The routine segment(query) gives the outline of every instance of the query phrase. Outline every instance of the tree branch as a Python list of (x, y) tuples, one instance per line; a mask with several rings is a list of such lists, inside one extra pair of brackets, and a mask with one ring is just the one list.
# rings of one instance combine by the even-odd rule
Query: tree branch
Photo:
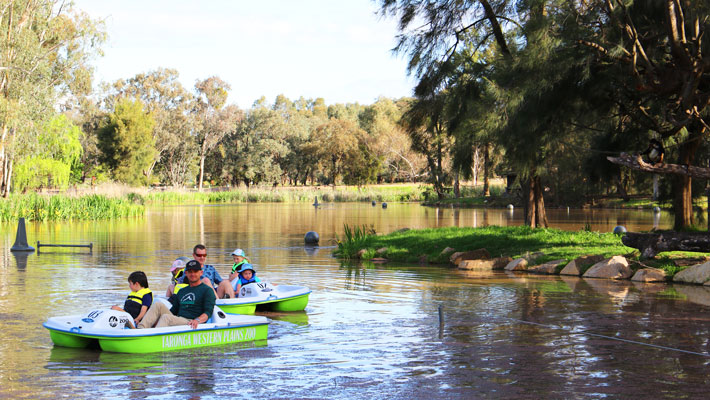
[(626, 153), (622, 153), (619, 157), (608, 156), (607, 159), (614, 164), (625, 166), (631, 169), (652, 173), (661, 174), (671, 174), (685, 176), (702, 179), (710, 179), (710, 168), (703, 168), (687, 165), (671, 164), (665, 163), (658, 165), (649, 164), (643, 161), (640, 155), (630, 155)]

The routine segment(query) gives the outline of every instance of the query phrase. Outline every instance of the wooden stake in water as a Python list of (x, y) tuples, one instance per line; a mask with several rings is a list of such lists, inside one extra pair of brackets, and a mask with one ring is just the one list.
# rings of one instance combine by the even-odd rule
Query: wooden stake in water
[(444, 324), (444, 322), (443, 309), (441, 304), (440, 303), (438, 307), (439, 321), (439, 337), (440, 339), (443, 338)]

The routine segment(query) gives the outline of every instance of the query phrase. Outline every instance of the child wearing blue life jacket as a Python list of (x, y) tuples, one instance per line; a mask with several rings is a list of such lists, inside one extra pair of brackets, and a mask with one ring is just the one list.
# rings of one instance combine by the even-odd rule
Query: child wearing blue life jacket
[(131, 291), (126, 300), (123, 307), (115, 306), (110, 307), (114, 310), (127, 312), (132, 316), (136, 324), (140, 322), (152, 304), (153, 300), (153, 295), (148, 286), (147, 276), (141, 271), (135, 271), (129, 275), (128, 279), (129, 287)]
[(242, 263), (239, 272), (239, 277), (231, 281), (236, 295), (238, 296), (241, 288), (244, 285), (255, 282), (262, 282), (256, 275), (254, 268), (251, 264), (247, 263)]

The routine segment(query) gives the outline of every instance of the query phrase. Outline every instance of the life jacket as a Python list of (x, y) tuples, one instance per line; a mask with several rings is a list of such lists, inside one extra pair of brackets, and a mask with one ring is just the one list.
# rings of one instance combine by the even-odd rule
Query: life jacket
[(178, 293), (178, 291), (185, 287), (189, 286), (189, 284), (185, 283), (176, 283), (174, 289), (173, 293), (176, 294)]
[(143, 297), (150, 293), (152, 298), (152, 291), (148, 288), (143, 288), (138, 291), (130, 293), (127, 298), (124, 305), (124, 310), (130, 314), (134, 319), (138, 316), (143, 305)]
[(184, 269), (185, 269), (184, 267), (175, 271), (177, 271), (177, 273), (174, 273), (172, 279), (172, 283), (177, 283), (177, 280), (184, 275)]
[(239, 284), (242, 285), (242, 286), (247, 284), (256, 282), (256, 275), (254, 272), (249, 280), (246, 280), (240, 273), (239, 278)]
[(233, 273), (237, 272), (242, 264), (246, 263), (250, 263), (249, 259), (245, 257), (241, 262), (233, 264), (231, 272)]

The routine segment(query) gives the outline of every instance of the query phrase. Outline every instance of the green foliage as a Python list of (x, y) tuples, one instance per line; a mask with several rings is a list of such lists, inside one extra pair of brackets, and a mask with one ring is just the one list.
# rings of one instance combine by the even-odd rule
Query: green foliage
[[(78, 12), (71, 1), (65, 4), (58, 1), (17, 0), (4, 3), (0, 10), (0, 31), (4, 32), (0, 44), (0, 163), (0, 195), (5, 195), (11, 189), (12, 171), (17, 171), (12, 162), (20, 163), (33, 157), (37, 160), (45, 160), (65, 156), (73, 158), (73, 149), (62, 155), (44, 153), (39, 137), (43, 130), (42, 126), (48, 115), (54, 115), (57, 105), (74, 104), (77, 98), (90, 92), (91, 76), (88, 60), (95, 53), (105, 37), (101, 23), (90, 19), (86, 13)], [(43, 169), (56, 169), (60, 164), (43, 162)], [(33, 180), (26, 176), (21, 178), (22, 183), (29, 183)], [(56, 150), (58, 142), (47, 146)], [(63, 158), (62, 163), (72, 164)], [(70, 148), (74, 143), (67, 143)]]
[(50, 188), (67, 189), (71, 173), (70, 166), (60, 161), (56, 160), (37, 157), (31, 157), (25, 159), (18, 163), (15, 169), (15, 190), (23, 192), (29, 189)]
[(33, 150), (34, 155), (24, 158), (16, 163), (14, 170), (15, 176), (15, 189), (20, 192), (39, 188), (50, 188), (66, 189), (69, 184), (72, 173), (78, 174), (81, 168), (80, 159), (82, 152), (80, 141), (82, 133), (80, 129), (72, 123), (63, 115), (57, 115), (46, 123), (39, 134)]
[(116, 104), (114, 112), (110, 114), (102, 127), (98, 130), (99, 147), (103, 154), (103, 161), (112, 172), (114, 179), (133, 185), (140, 185), (148, 183), (145, 178), (155, 156), (154, 141), (152, 135), (154, 123), (151, 114), (144, 112), (143, 103), (139, 100), (121, 99)]
[(28, 220), (50, 221), (75, 219), (80, 220), (87, 220), (108, 219), (143, 216), (146, 208), (140, 204), (136, 204), (132, 199), (124, 198), (110, 198), (99, 195), (91, 195), (79, 197), (73, 197), (62, 195), (45, 196), (34, 194), (12, 195), (5, 199), (0, 199), (0, 221), (14, 221), (22, 217)]

